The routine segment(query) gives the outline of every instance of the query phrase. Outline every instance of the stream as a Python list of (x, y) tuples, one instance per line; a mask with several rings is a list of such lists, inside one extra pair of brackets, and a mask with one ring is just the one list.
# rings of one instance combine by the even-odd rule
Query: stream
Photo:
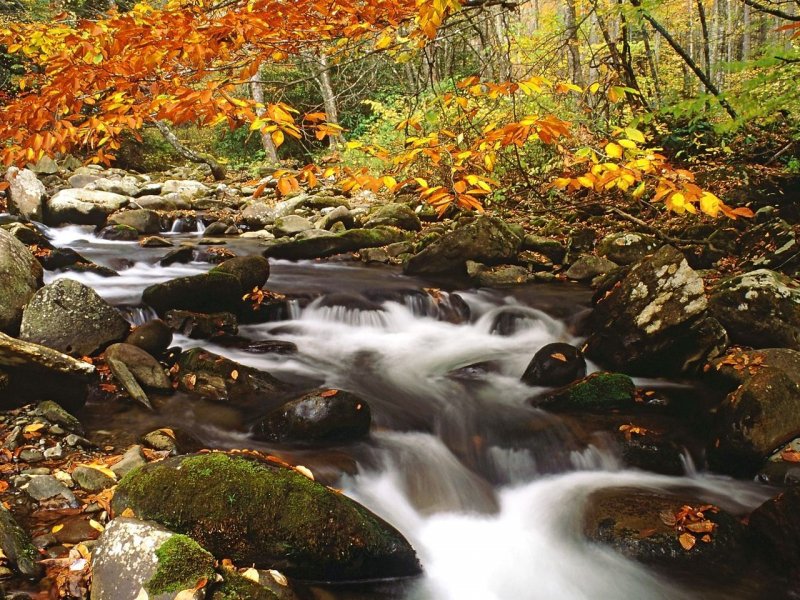
[[(212, 448), (256, 448), (310, 468), (319, 480), (340, 488), (397, 527), (416, 548), (426, 574), (418, 580), (356, 587), (309, 587), (314, 599), (477, 600), (776, 598), (758, 572), (731, 583), (670, 579), (586, 540), (582, 537), (582, 515), (588, 495), (601, 488), (625, 486), (645, 489), (687, 491), (738, 515), (748, 512), (775, 493), (765, 486), (710, 474), (696, 468), (698, 453), (689, 446), (684, 456), (685, 476), (673, 477), (626, 469), (616, 448), (601, 434), (602, 424), (548, 413), (530, 406), (530, 398), (545, 390), (528, 387), (518, 380), (536, 350), (552, 341), (580, 344), (576, 325), (588, 310), (591, 290), (572, 284), (532, 284), (504, 290), (470, 289), (403, 276), (398, 269), (352, 262), (272, 261), (267, 290), (308, 298), (309, 302), (291, 302), (286, 320), (240, 327), (240, 335), (253, 340), (281, 340), (297, 344), (297, 355), (260, 354), (176, 335), (174, 345), (199, 346), (305, 387), (324, 386), (348, 390), (367, 400), (373, 412), (372, 434), (367, 441), (321, 449), (264, 444), (250, 439), (247, 429), (258, 415), (242, 415), (227, 406), (192, 399), (182, 394), (157, 399), (157, 415), (131, 405), (88, 405), (80, 416), (94, 437), (121, 447), (156, 427), (181, 427)], [(120, 277), (103, 278), (89, 273), (45, 273), (47, 282), (66, 275), (92, 287), (136, 324), (155, 316), (140, 304), (142, 289), (154, 283), (209, 270), (209, 263), (157, 266), (166, 250), (141, 248), (137, 243), (99, 241), (88, 228), (72, 226), (47, 231), (56, 246), (70, 246), (91, 260), (120, 271)], [(668, 396), (691, 397), (695, 390), (681, 382), (636, 380)], [(255, 241), (230, 240), (226, 247), (239, 254), (259, 252)], [(347, 303), (330, 301), (331, 295), (359, 299), (365, 309), (346, 308)], [(462, 323), (445, 317), (465, 304), (470, 318)], [(197, 239), (198, 234), (167, 233), (174, 240)]]

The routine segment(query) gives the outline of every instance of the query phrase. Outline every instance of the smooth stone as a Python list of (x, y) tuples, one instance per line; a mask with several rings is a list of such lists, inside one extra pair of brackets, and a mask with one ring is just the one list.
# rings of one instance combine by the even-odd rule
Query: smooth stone
[(41, 266), (35, 257), (29, 252), (28, 248), (7, 231), (0, 229), (0, 332), (17, 333), (22, 316), (24, 307), (33, 296), (37, 289), (41, 287), (43, 274)]
[(63, 483), (51, 475), (37, 475), (32, 477), (23, 489), (33, 499), (39, 501), (46, 500), (58, 496), (62, 498), (72, 506), (77, 504), (76, 499), (72, 491)]
[(73, 480), (81, 489), (93, 493), (109, 488), (115, 485), (116, 481), (111, 477), (97, 469), (79, 464), (71, 473)]
[(7, 193), (8, 203), (8, 209), (11, 214), (18, 215), (28, 220), (39, 222), (43, 221), (43, 215), (44, 199), (46, 195), (46, 189), (35, 173), (27, 169), (22, 169), (12, 166), (6, 171), (5, 180), (9, 185)]

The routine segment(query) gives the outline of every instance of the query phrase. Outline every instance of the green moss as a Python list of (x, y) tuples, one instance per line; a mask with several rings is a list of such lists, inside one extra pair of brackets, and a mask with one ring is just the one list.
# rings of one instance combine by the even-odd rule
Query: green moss
[(226, 570), (223, 575), (224, 581), (220, 586), (215, 588), (210, 597), (210, 600), (277, 600), (278, 597), (271, 591), (264, 587), (230, 570)]
[(214, 566), (214, 557), (193, 540), (185, 535), (173, 535), (155, 552), (158, 559), (158, 569), (145, 586), (146, 591), (152, 595), (179, 591), (194, 588), (198, 581), (204, 578), (212, 581), (215, 575)]
[(549, 398), (549, 402), (555, 407), (565, 409), (603, 409), (614, 408), (630, 404), (633, 400), (635, 392), (635, 385), (629, 376), (617, 373), (595, 373), (577, 382), (558, 392)]
[(288, 574), (309, 578), (356, 578), (368, 576), (392, 576), (416, 574), (418, 566), (413, 550), (397, 531), (361, 506), (292, 470), (268, 463), (222, 453), (206, 453), (149, 464), (127, 475), (118, 486), (113, 505), (117, 514), (129, 506), (140, 518), (151, 519), (175, 531), (189, 535), (217, 557), (227, 557), (238, 563), (281, 569)]

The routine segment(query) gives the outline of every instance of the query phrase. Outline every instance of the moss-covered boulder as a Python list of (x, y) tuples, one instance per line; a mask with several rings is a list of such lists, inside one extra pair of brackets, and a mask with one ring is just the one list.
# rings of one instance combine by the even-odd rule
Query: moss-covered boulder
[(800, 487), (792, 487), (762, 504), (749, 517), (749, 533), (757, 548), (766, 559), (767, 563), (773, 565), (779, 572), (790, 573), (796, 582), (800, 576)]
[(108, 219), (108, 225), (123, 225), (135, 229), (138, 233), (145, 234), (151, 234), (161, 232), (161, 222), (159, 214), (156, 211), (148, 209), (133, 209), (112, 214)]
[(537, 405), (550, 410), (578, 411), (587, 410), (605, 410), (633, 405), (636, 387), (631, 378), (624, 374), (604, 372), (592, 374), (561, 389), (539, 401)]
[(597, 254), (619, 265), (631, 264), (642, 259), (647, 255), (655, 251), (659, 246), (658, 242), (654, 236), (635, 232), (617, 232), (605, 236), (597, 245)]
[(208, 600), (278, 600), (278, 596), (265, 587), (254, 581), (238, 573), (231, 569), (225, 569), (222, 574), (222, 581), (213, 587)]
[(13, 568), (25, 577), (33, 578), (42, 575), (42, 567), (38, 563), (38, 553), (31, 540), (30, 536), (16, 521), (11, 513), (0, 505), (0, 549), (7, 558)]
[(237, 312), (241, 303), (241, 282), (236, 276), (223, 272), (210, 272), (203, 274), (177, 278), (163, 283), (155, 284), (145, 288), (142, 298), (143, 302), (151, 306), (161, 317), (170, 309), (180, 309), (203, 313), (216, 312)]
[(407, 205), (402, 203), (391, 203), (380, 207), (371, 213), (364, 227), (369, 228), (384, 226), (389, 226), (411, 231), (419, 231), (421, 228), (421, 223), (419, 218), (415, 212)]
[(256, 255), (250, 256), (243, 256), (231, 258), (222, 262), (211, 270), (211, 273), (224, 273), (232, 275), (238, 279), (240, 283), (240, 288), (243, 294), (249, 292), (255, 288), (261, 288), (266, 282), (270, 273), (270, 266), (268, 261), (265, 257)]
[(5, 230), (0, 229), (0, 331), (14, 334), (18, 329), (24, 306), (42, 284), (42, 278), (43, 274), (41, 265), (28, 250), (26, 246)]
[(356, 251), (361, 249), (384, 246), (405, 240), (407, 234), (397, 228), (377, 227), (372, 229), (358, 229), (328, 236), (299, 239), (283, 243), (276, 243), (268, 247), (264, 252), (264, 256), (294, 260), (307, 259), (325, 257), (343, 253)]
[(414, 550), (398, 531), (359, 504), (287, 467), (250, 457), (215, 452), (173, 458), (144, 466), (130, 473), (119, 483), (111, 506), (117, 515), (129, 507), (138, 517), (155, 521), (175, 531), (188, 535), (219, 558), (229, 558), (237, 563), (277, 569), (293, 577), (320, 580), (354, 580), (417, 575), (420, 569)]

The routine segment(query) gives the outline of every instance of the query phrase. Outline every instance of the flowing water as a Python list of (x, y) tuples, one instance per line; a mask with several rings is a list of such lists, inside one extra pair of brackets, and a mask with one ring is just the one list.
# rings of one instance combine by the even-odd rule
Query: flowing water
[[(589, 303), (589, 292), (581, 287), (534, 285), (507, 290), (429, 290), (435, 284), (403, 276), (395, 269), (344, 263), (274, 261), (267, 289), (305, 298), (290, 304), (287, 320), (240, 327), (240, 335), (255, 340), (285, 340), (298, 345), (296, 355), (257, 354), (204, 341), (175, 338), (182, 347), (198, 345), (305, 387), (326, 386), (352, 391), (368, 401), (373, 413), (373, 432), (368, 441), (321, 450), (267, 445), (249, 439), (248, 427), (258, 415), (242, 415), (226, 407), (177, 395), (159, 400), (158, 416), (135, 407), (87, 407), (85, 417), (97, 435), (127, 441), (157, 426), (180, 426), (213, 448), (251, 447), (273, 452), (312, 469), (320, 480), (337, 485), (397, 527), (417, 548), (426, 575), (416, 580), (360, 589), (308, 588), (315, 598), (387, 598), (407, 600), (488, 600), (753, 598), (772, 597), (756, 576), (724, 586), (696, 581), (673, 581), (582, 539), (582, 512), (588, 495), (601, 488), (621, 486), (691, 492), (737, 514), (744, 514), (775, 493), (763, 486), (696, 471), (690, 451), (686, 453), (686, 476), (670, 477), (626, 469), (613, 445), (591, 427), (533, 408), (528, 400), (540, 392), (518, 381), (535, 350), (552, 341), (580, 342), (573, 332)], [(63, 276), (77, 278), (123, 309), (132, 322), (142, 322), (153, 315), (139, 303), (144, 286), (209, 269), (209, 265), (197, 263), (164, 267), (155, 265), (164, 249), (141, 249), (137, 244), (97, 241), (86, 228), (70, 227), (48, 231), (57, 245), (69, 245), (98, 263), (122, 269), (120, 277), (104, 278), (88, 274), (48, 274), (48, 280)], [(232, 250), (257, 252), (257, 245), (230, 243)], [(453, 317), (470, 307), (467, 320)], [(661, 383), (664, 390), (690, 390)]]

